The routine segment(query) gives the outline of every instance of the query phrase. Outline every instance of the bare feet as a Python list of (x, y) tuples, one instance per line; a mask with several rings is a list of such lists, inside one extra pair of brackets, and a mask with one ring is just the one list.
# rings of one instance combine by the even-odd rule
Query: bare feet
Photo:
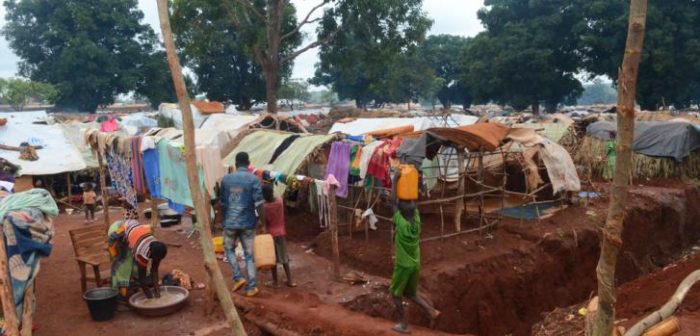
[(287, 287), (293, 288), (298, 286), (297, 285), (297, 284), (291, 281), (287, 281), (286, 283)]
[(433, 309), (433, 311), (430, 316), (430, 323), (429, 325), (430, 329), (435, 329), (437, 320), (440, 317), (441, 313), (439, 310), (435, 309)]
[(280, 288), (279, 282), (269, 281), (265, 283), (266, 286), (271, 288), (278, 289)]

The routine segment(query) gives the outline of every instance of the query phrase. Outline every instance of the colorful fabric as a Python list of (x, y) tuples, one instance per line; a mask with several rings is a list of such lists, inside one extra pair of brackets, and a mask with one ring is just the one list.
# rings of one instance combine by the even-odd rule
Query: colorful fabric
[(135, 191), (139, 194), (145, 194), (146, 190), (146, 183), (143, 170), (143, 162), (141, 152), (141, 147), (142, 137), (133, 137), (131, 145), (132, 155), (131, 163), (133, 180), (134, 186)]
[(267, 202), (263, 204), (264, 218), (267, 231), (270, 234), (274, 237), (285, 236), (286, 234), (285, 226), (284, 205), (283, 200), (280, 196), (272, 202)]
[(134, 259), (132, 251), (129, 247), (127, 242), (123, 238), (125, 230), (124, 221), (116, 221), (110, 227), (108, 231), (108, 248), (112, 262), (111, 271), (111, 275), (112, 287), (118, 290), (118, 301), (123, 304), (128, 303), (129, 292), (132, 276), (138, 274), (137, 266)]
[(236, 172), (226, 175), (222, 181), (220, 193), (220, 200), (224, 212), (223, 216), (224, 220), (224, 228), (229, 229), (250, 229), (254, 228), (257, 221), (255, 209), (263, 203), (262, 187), (260, 182), (256, 176), (250, 173), (244, 168), (240, 168)]
[[(162, 139), (157, 143), (158, 152), (159, 174), (161, 197), (178, 204), (194, 207), (189, 187), (185, 160), (183, 152), (181, 148), (177, 146), (173, 146), (168, 140)], [(198, 170), (200, 184), (203, 190), (204, 177), (200, 166)]]
[(404, 295), (413, 296), (417, 295), (420, 271), (420, 267), (405, 267), (394, 265), (390, 287), (391, 294), (396, 297), (403, 297)]
[(126, 200), (132, 207), (137, 208), (137, 194), (134, 188), (133, 177), (132, 173), (131, 160), (124, 155), (120, 155), (107, 151), (105, 156), (107, 163), (112, 185)]
[(360, 176), (363, 180), (367, 176), (367, 172), (370, 162), (373, 157), (375, 151), (383, 142), (379, 141), (375, 141), (365, 145), (360, 156)]
[(396, 212), (393, 217), (393, 221), (395, 225), (395, 265), (409, 268), (420, 267), (420, 247), (419, 245), (421, 229), (421, 222), (417, 208), (414, 212), (414, 218), (410, 221), (403, 217), (399, 211)]
[(152, 197), (161, 198), (160, 177), (159, 161), (159, 157), (158, 150), (154, 149), (148, 149), (143, 152), (143, 158), (144, 178), (149, 191)]
[(32, 283), (38, 272), (40, 258), (50, 255), (52, 248), (52, 239), (54, 234), (52, 222), (46, 218), (58, 215), (58, 208), (54, 200), (45, 189), (33, 189), (28, 191), (9, 195), (0, 202), (0, 218), (2, 218), (3, 229), (11, 281), (17, 313), (21, 318), (24, 309), (23, 305), (25, 292)]
[(616, 148), (616, 144), (614, 140), (609, 140), (607, 143), (607, 163), (604, 167), (603, 173), (603, 177), (608, 180), (612, 180), (614, 176), (615, 167), (616, 163), (616, 154), (617, 156)]
[(339, 181), (340, 185), (336, 191), (337, 197), (346, 198), (348, 195), (348, 183), (350, 164), (350, 157), (351, 145), (343, 142), (334, 142), (332, 145), (330, 154), (328, 160), (325, 177), (332, 175)]

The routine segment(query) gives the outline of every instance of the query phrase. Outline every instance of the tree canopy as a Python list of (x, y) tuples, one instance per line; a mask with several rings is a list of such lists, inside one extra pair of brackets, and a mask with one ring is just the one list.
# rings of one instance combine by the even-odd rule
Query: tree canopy
[(152, 29), (141, 22), (144, 14), (138, 9), (136, 0), (6, 0), (4, 4), (7, 10), (4, 34), (10, 43), (10, 48), (20, 57), (19, 74), (32, 80), (53, 84), (58, 91), (56, 103), (60, 107), (92, 112), (100, 105), (112, 103), (116, 95), (130, 92), (136, 89), (138, 83), (148, 74), (141, 71), (155, 69), (154, 48), (157, 39)]
[[(678, 108), (683, 108), (692, 103), (700, 103), (700, 24), (700, 5), (695, 0), (679, 0), (677, 1), (650, 1), (648, 7), (647, 28), (639, 73), (637, 101), (643, 109), (653, 110), (664, 105), (674, 105)], [(611, 0), (580, 0), (583, 4), (583, 12), (586, 18), (586, 24), (581, 33), (583, 46), (580, 50), (587, 71), (594, 75), (605, 75), (616, 81), (624, 52), (627, 20), (630, 9), (626, 2)]]
[(464, 83), (464, 79), (460, 77), (460, 73), (459, 69), (461, 52), (471, 40), (460, 36), (448, 35), (434, 35), (428, 37), (420, 47), (421, 56), (433, 71), (436, 78), (430, 88), (435, 89), (432, 97), (428, 93), (424, 98), (430, 100), (435, 96), (445, 108), (449, 108), (454, 103), (461, 104), (466, 108), (471, 104), (471, 95)]
[(536, 113), (542, 103), (551, 110), (563, 102), (573, 102), (582, 92), (581, 83), (574, 77), (580, 68), (580, 59), (577, 54), (579, 39), (575, 32), (577, 28), (582, 22), (580, 7), (568, 0), (541, 1), (487, 0), (484, 5), (489, 6), (479, 11), (478, 15), (486, 29), (467, 44), (461, 55), (461, 79), (476, 101), (484, 102), (491, 101), (510, 105), (518, 111), (531, 106)]
[(58, 93), (52, 85), (39, 82), (34, 82), (19, 78), (14, 78), (6, 79), (0, 78), (0, 101), (4, 104), (8, 104), (16, 111), (22, 111), (24, 108), (32, 99), (41, 103), (52, 103)]
[(415, 74), (430, 73), (420, 64), (410, 64), (410, 59), (415, 59), (415, 50), (423, 40), (432, 22), (421, 9), (422, 0), (383, 0), (381, 1), (349, 1), (343, 2), (325, 12), (319, 28), (319, 40), (334, 36), (329, 42), (321, 46), (319, 54), (320, 61), (316, 66), (316, 73), (312, 83), (319, 85), (330, 85), (338, 94), (340, 99), (354, 99), (360, 108), (372, 101), (379, 103), (415, 97), (416, 83), (400, 83), (400, 81), (418, 78)]
[[(265, 78), (261, 67), (256, 61), (249, 43), (253, 43), (249, 36), (264, 33), (264, 27), (260, 25), (241, 27), (230, 17), (231, 3), (212, 0), (175, 0), (173, 4), (172, 22), (177, 44), (185, 63), (197, 77), (197, 91), (206, 93), (208, 99), (236, 104), (239, 109), (247, 110), (254, 104), (265, 100)], [(291, 73), (291, 63), (287, 63), (281, 69), (280, 81), (286, 81)], [(296, 23), (296, 19), (291, 10), (284, 17), (286, 28)], [(283, 49), (286, 53), (301, 42), (295, 39), (285, 41)]]

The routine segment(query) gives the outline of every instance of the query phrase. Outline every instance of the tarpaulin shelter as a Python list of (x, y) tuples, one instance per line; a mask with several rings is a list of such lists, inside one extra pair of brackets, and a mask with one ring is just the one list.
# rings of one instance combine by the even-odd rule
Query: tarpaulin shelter
[(329, 131), (329, 134), (338, 133), (353, 135), (363, 135), (372, 132), (409, 126), (413, 126), (413, 131), (422, 131), (430, 128), (443, 127), (456, 127), (470, 125), (474, 124), (478, 121), (478, 117), (458, 114), (454, 114), (446, 117), (427, 117), (405, 118), (363, 118), (353, 119), (347, 122), (336, 122)]
[(660, 157), (673, 158), (676, 162), (680, 162), (692, 152), (700, 149), (700, 131), (691, 124), (682, 122), (668, 122), (666, 123), (657, 123), (649, 125), (636, 134), (633, 145), (633, 150), (637, 153), (655, 157)]
[(40, 125), (23, 122), (13, 118), (4, 126), (0, 127), (0, 143), (7, 146), (18, 147), (23, 143), (27, 143), (33, 147), (41, 146), (37, 151), (38, 159), (34, 161), (20, 160), (20, 151), (6, 150), (0, 149), (0, 156), (14, 164), (21, 166), (20, 175), (49, 175), (84, 170), (87, 166), (82, 155), (59, 125)]

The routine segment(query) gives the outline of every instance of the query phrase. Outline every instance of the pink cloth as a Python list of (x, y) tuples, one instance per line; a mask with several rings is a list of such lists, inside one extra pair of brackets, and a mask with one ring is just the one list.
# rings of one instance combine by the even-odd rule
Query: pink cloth
[(285, 226), (284, 207), (282, 198), (277, 198), (272, 202), (267, 202), (263, 204), (264, 218), (267, 231), (270, 234), (274, 237), (285, 236), (286, 234)]
[(116, 119), (111, 119), (102, 123), (101, 122), (100, 130), (103, 132), (113, 132), (117, 131), (119, 127), (118, 123)]

